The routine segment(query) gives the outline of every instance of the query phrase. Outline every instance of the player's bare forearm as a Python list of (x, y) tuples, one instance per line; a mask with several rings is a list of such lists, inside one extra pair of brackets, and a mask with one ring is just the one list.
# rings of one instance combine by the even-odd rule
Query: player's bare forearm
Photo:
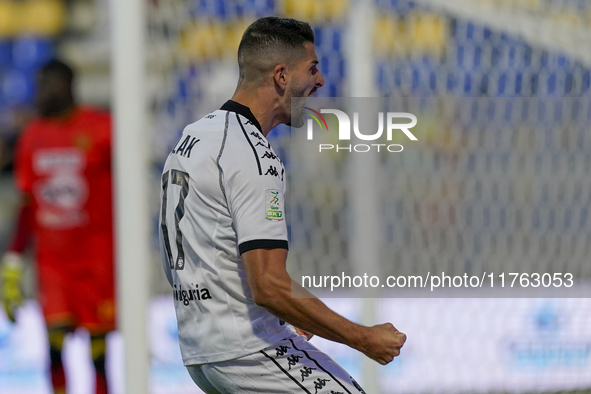
[(291, 278), (285, 269), (284, 263), (288, 252), (284, 249), (256, 249), (245, 253), (241, 256), (245, 264), (248, 280), (256, 303), (265, 308), (278, 317), (301, 329), (330, 340), (346, 344), (361, 351), (363, 340), (363, 327), (352, 322), (337, 314)]
[[(364, 351), (364, 337), (366, 333), (365, 327), (358, 325), (339, 315), (333, 311), (293, 279), (289, 278), (289, 282), (284, 281), (280, 291), (274, 292), (263, 298), (261, 305), (278, 317), (303, 330), (332, 341), (343, 343), (360, 351)], [(284, 285), (291, 282), (290, 287)]]
[(362, 352), (382, 364), (390, 362), (394, 356), (398, 355), (406, 337), (400, 333), (390, 323), (372, 327), (367, 327), (356, 324), (337, 314), (290, 277), (285, 268), (285, 262), (287, 255), (287, 251), (283, 249), (258, 249), (243, 253), (242, 258), (245, 264), (247, 277), (255, 302), (268, 310), (276, 316), (304, 330), (332, 341), (343, 343)]

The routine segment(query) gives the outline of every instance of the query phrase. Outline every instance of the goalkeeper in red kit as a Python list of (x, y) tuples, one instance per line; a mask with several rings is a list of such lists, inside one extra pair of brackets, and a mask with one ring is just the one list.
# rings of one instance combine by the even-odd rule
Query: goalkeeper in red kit
[(33, 240), (37, 270), (39, 299), (48, 330), (51, 378), (55, 394), (65, 393), (66, 384), (62, 358), (62, 348), (66, 334), (78, 328), (84, 328), (90, 332), (92, 357), (96, 372), (96, 394), (107, 393), (105, 366), (106, 333), (114, 329), (115, 316), (114, 293), (111, 164), (111, 121), (108, 114), (97, 110), (76, 105), (73, 95), (73, 70), (64, 63), (54, 60), (41, 69), (38, 76), (37, 108), (39, 116), (31, 122), (20, 137), (15, 158), (15, 183), (23, 197), (12, 242), (4, 255), (0, 273), (2, 284), (0, 294), (5, 312), (12, 321), (19, 316), (15, 313), (22, 302), (21, 281), (23, 268), (21, 256), (29, 239)]

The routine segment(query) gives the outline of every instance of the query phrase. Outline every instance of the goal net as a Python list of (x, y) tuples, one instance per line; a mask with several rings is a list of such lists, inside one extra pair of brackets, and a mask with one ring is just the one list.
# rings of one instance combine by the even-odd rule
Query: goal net
[[(379, 210), (377, 253), (387, 275), (412, 275), (443, 271), (450, 275), (494, 273), (571, 273), (578, 282), (590, 281), (591, 267), (588, 260), (591, 250), (591, 129), (591, 50), (591, 3), (578, 0), (378, 0), (366, 2), (376, 11), (371, 24), (373, 42), (372, 78), (376, 95), (407, 103), (409, 112), (418, 113), (417, 144), (403, 153), (380, 155), (375, 168), (378, 178), (375, 209)], [(365, 381), (359, 357), (340, 348), (331, 348), (337, 360), (356, 372), (363, 384), (376, 384), (382, 392), (538, 392), (591, 389), (591, 319), (589, 305), (583, 299), (503, 300), (391, 300), (375, 300), (376, 319), (393, 321), (403, 331), (409, 331), (409, 343), (400, 358), (379, 373), (379, 383)], [(314, 28), (319, 65), (326, 82), (317, 96), (336, 97), (349, 95), (347, 70), (356, 59), (346, 52), (351, 2), (340, 0), (156, 0), (149, 3), (149, 72), (155, 81), (151, 94), (153, 134), (154, 191), (158, 184), (160, 167), (183, 127), (219, 107), (233, 94), (237, 79), (236, 50), (244, 29), (259, 16), (280, 15), (308, 21)], [(351, 235), (356, 224), (351, 212), (353, 203), (349, 180), (351, 170), (346, 158), (335, 157), (318, 164), (316, 172), (303, 183), (288, 186), (292, 206), (290, 234), (304, 241), (295, 243), (290, 253), (289, 270), (320, 275), (339, 275), (343, 269), (365, 263), (353, 257)], [(289, 169), (290, 130), (280, 126), (268, 138)], [(351, 318), (361, 317), (363, 307), (359, 300), (329, 300), (332, 306)], [(155, 293), (170, 292), (159, 271)], [(453, 337), (451, 355), (436, 349), (446, 346), (445, 337)]]

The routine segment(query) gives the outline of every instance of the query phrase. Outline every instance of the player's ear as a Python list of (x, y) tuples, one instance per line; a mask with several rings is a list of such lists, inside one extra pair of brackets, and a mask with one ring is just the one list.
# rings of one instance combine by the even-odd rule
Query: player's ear
[(284, 64), (279, 64), (274, 68), (273, 73), (273, 75), (275, 83), (281, 90), (285, 90), (287, 83), (287, 72), (288, 70), (286, 65)]

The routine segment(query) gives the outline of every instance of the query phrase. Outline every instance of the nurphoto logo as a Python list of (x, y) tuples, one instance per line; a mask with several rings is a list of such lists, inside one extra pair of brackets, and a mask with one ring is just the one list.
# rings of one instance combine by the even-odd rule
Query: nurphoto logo
[[(362, 133), (359, 126), (360, 120), (359, 112), (353, 112), (353, 133), (356, 138), (363, 141), (379, 141), (384, 132), (384, 122), (386, 125), (386, 142), (392, 142), (394, 132), (401, 132), (412, 141), (417, 141), (417, 139), (410, 129), (417, 125), (417, 120), (416, 116), (410, 113), (402, 112), (377, 112), (378, 123), (378, 127), (377, 131), (369, 134)], [(350, 117), (344, 111), (336, 109), (320, 109), (319, 112), (308, 107), (304, 107), (304, 114), (310, 117), (307, 121), (307, 140), (314, 140), (314, 125), (317, 124), (321, 132), (329, 132), (329, 128), (326, 120), (322, 114), (330, 114), (335, 115), (338, 122), (338, 137), (339, 141), (350, 141), (352, 136)], [(381, 143), (341, 144), (337, 144), (319, 143), (319, 152), (331, 151), (352, 153), (357, 152), (362, 153), (374, 150), (380, 152), (381, 150), (393, 153), (402, 152), (404, 148), (401, 144)], [(406, 119), (411, 122), (400, 123), (400, 119)], [(364, 130), (365, 133), (370, 130)]]

